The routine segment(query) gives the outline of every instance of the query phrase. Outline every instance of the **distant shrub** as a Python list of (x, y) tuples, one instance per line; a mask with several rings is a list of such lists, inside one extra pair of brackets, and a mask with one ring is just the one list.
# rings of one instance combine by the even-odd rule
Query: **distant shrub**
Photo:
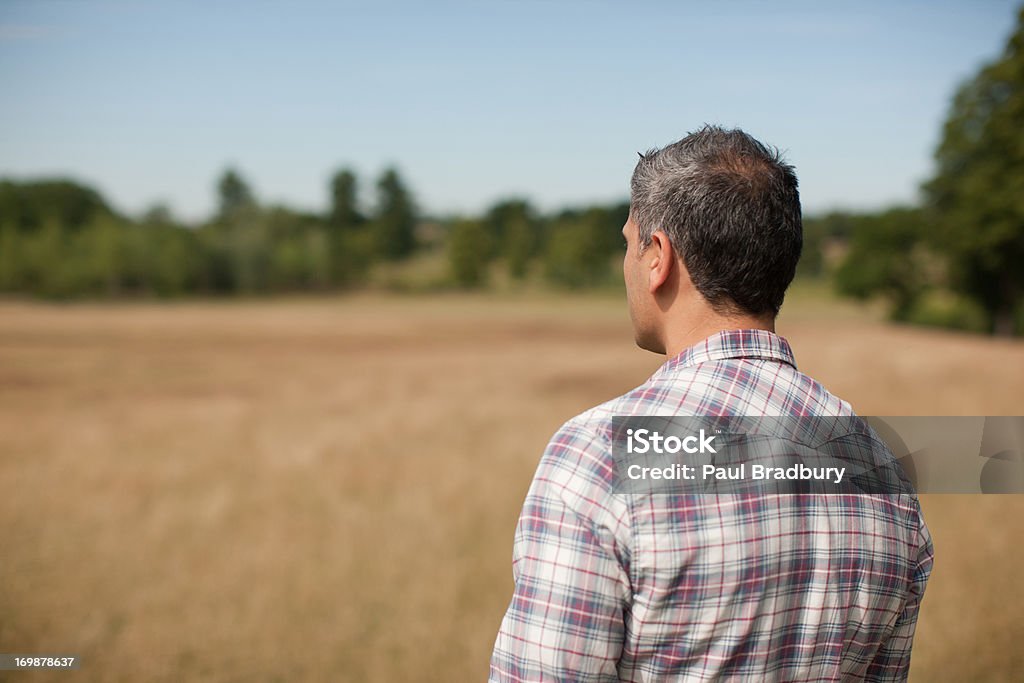
[(459, 220), (453, 224), (448, 240), (448, 257), (453, 279), (459, 286), (468, 288), (479, 287), (485, 283), (492, 246), (490, 236), (482, 222), (470, 220)]
[(567, 288), (586, 288), (608, 283), (612, 280), (609, 253), (599, 232), (600, 227), (584, 220), (562, 221), (551, 229), (544, 256), (545, 276), (550, 283)]
[(981, 305), (966, 298), (944, 292), (935, 292), (922, 298), (908, 314), (906, 321), (914, 324), (976, 332), (986, 332), (989, 326), (988, 317)]

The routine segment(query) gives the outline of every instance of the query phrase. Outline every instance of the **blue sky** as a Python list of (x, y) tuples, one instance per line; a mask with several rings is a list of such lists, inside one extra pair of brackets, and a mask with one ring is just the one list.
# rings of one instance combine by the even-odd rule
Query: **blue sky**
[(805, 211), (877, 207), (913, 200), (927, 175), (949, 101), (957, 84), (1000, 53), (1014, 25), (1016, 3), (1000, 0), (949, 2), (588, 2), (513, 0), (498, 2), (117, 2), (0, 0), (0, 176), (23, 178), (66, 174), (94, 185), (121, 210), (137, 212), (160, 200), (186, 219), (200, 219), (213, 208), (215, 179), (228, 164), (238, 167), (262, 200), (320, 211), (325, 205), (327, 177), (341, 165), (355, 169), (369, 198), (371, 181), (388, 164), (397, 165), (425, 209), (436, 213), (477, 211), (503, 196), (526, 196), (543, 209), (625, 199), (636, 152), (673, 141), (706, 122), (737, 126), (786, 151), (801, 180)]

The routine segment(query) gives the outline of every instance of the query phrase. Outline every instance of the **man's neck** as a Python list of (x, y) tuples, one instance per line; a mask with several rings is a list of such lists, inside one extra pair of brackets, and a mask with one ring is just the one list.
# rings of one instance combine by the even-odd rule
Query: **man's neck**
[(722, 315), (708, 309), (680, 319), (682, 324), (667, 326), (665, 332), (665, 353), (667, 358), (673, 358), (686, 349), (720, 332), (731, 330), (757, 329), (775, 332), (775, 316)]

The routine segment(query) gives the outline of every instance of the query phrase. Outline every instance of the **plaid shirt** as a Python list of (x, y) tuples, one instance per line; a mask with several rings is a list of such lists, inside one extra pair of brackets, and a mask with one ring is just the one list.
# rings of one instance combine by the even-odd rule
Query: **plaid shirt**
[(906, 680), (920, 602), (932, 567), (932, 543), (913, 495), (628, 495), (612, 493), (611, 419), (613, 415), (850, 416), (853, 408), (798, 371), (786, 340), (762, 329), (720, 332), (669, 360), (643, 386), (567, 421), (548, 444), (529, 491), (516, 530), (514, 552), (514, 594), (501, 626), (491, 660), (490, 681), (769, 681)]

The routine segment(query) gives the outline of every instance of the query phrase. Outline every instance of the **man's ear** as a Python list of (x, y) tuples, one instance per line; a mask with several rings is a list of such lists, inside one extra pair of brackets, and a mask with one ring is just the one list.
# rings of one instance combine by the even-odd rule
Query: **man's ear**
[(647, 248), (651, 253), (652, 258), (649, 263), (649, 292), (654, 294), (668, 281), (676, 264), (676, 257), (671, 243), (667, 235), (661, 231), (655, 231), (651, 237), (651, 241)]

